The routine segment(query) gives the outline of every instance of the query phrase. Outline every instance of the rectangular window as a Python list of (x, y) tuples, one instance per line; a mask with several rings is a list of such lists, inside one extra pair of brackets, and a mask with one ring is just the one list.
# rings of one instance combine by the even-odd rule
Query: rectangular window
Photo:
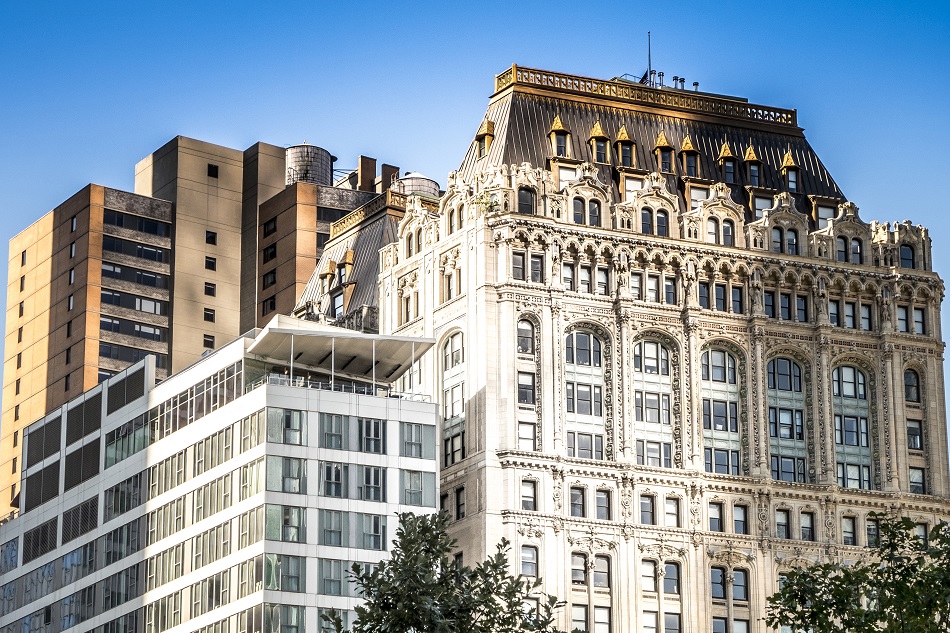
[(585, 293), (591, 293), (591, 266), (580, 266), (580, 275), (578, 291)]
[(797, 321), (803, 323), (808, 322), (808, 313), (807, 298), (804, 296), (796, 296), (796, 313)]
[(531, 273), (531, 281), (535, 283), (544, 283), (544, 259), (543, 255), (531, 255), (530, 259)]
[(525, 423), (523, 422), (518, 424), (518, 449), (524, 451), (536, 451), (536, 425), (533, 423)]
[(665, 501), (665, 523), (666, 527), (680, 527), (680, 518), (679, 499), (672, 497), (667, 497)]
[(205, 269), (208, 270), (212, 270), (212, 271), (216, 270), (216, 258), (206, 256), (205, 261)]
[(791, 539), (789, 515), (789, 511), (784, 509), (776, 509), (775, 514), (776, 538), (783, 539)]
[(611, 494), (609, 490), (596, 490), (596, 518), (600, 520), (611, 520)]
[(726, 311), (726, 288), (725, 284), (720, 284), (716, 283), (715, 286), (715, 309), (718, 311)]
[(574, 270), (573, 264), (565, 263), (562, 266), (562, 280), (566, 290), (575, 291)]
[(699, 296), (699, 303), (701, 308), (708, 309), (710, 308), (710, 284), (707, 282), (700, 282), (698, 286)]
[(720, 503), (710, 503), (708, 507), (709, 509), (709, 530), (716, 532), (723, 532), (723, 505)]
[(780, 318), (783, 320), (791, 320), (791, 295), (787, 293), (780, 293)]
[(842, 541), (843, 545), (856, 545), (855, 518), (853, 517), (842, 517)]
[(839, 326), (841, 325), (839, 313), (839, 302), (835, 300), (829, 300), (828, 309), (829, 307), (829, 321), (832, 326)]
[(207, 296), (216, 296), (216, 284), (209, 282), (205, 282), (204, 287), (204, 294)]
[(267, 263), (275, 259), (277, 255), (277, 251), (276, 244), (271, 244), (262, 248), (262, 263)]
[(208, 308), (204, 308), (203, 313), (204, 321), (209, 322), (215, 322), (215, 310)]
[(810, 512), (802, 512), (800, 516), (801, 528), (801, 539), (807, 541), (815, 541), (814, 514)]
[(925, 475), (925, 469), (921, 468), (909, 468), (909, 488), (911, 493), (920, 494), (926, 494)]
[(909, 332), (908, 306), (897, 306), (897, 312), (898, 330), (901, 332)]
[(914, 324), (914, 328), (913, 333), (920, 335), (925, 335), (925, 324), (924, 309), (920, 308), (914, 308), (913, 311)]
[(731, 290), (732, 306), (732, 312), (736, 314), (744, 314), (744, 308), (743, 291), (741, 287), (732, 286)]
[(521, 509), (527, 511), (537, 511), (537, 483), (532, 480), (523, 480), (521, 483)]
[(864, 304), (860, 305), (861, 325), (861, 329), (864, 331), (872, 331), (871, 306)]
[(907, 420), (907, 440), (908, 448), (912, 450), (923, 450), (922, 422), (914, 420)]
[(764, 307), (764, 313), (766, 317), (773, 318), (776, 316), (775, 307), (775, 293), (770, 291), (766, 291), (763, 293)]
[(518, 372), (518, 404), (535, 405), (535, 374), (527, 372)]
[(207, 168), (207, 175), (209, 178), (213, 178), (217, 179), (219, 176), (219, 166), (214, 164), (208, 163)]
[(263, 237), (267, 237), (271, 235), (277, 231), (277, 223), (276, 218), (272, 218), (272, 219), (265, 221), (262, 227), (262, 233)]
[(647, 525), (655, 525), (655, 497), (648, 495), (642, 495), (640, 498), (640, 523)]
[(517, 252), (512, 254), (512, 278), (521, 281), (525, 280), (525, 254)]
[(213, 245), (217, 245), (217, 233), (213, 231), (206, 230), (206, 244)]
[(586, 517), (585, 498), (585, 489), (581, 487), (570, 487), (570, 515), (576, 517)]

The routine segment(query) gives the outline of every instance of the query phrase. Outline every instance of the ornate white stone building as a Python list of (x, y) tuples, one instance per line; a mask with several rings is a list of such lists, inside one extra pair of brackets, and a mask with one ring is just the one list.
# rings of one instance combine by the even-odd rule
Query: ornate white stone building
[[(872, 512), (898, 512), (912, 518), (922, 534), (950, 513), (940, 306), (945, 285), (931, 269), (931, 242), (925, 227), (865, 221), (838, 188), (796, 125), (796, 111), (749, 104), (743, 99), (614, 80), (604, 81), (514, 67), (499, 75), (483, 122), (438, 205), (412, 196), (394, 234), (380, 240), (378, 319), (380, 332), (436, 339), (437, 349), (405, 376), (403, 386), (443, 394), (441, 498), (465, 562), (482, 560), (502, 537), (510, 540), (516, 571), (543, 578), (545, 590), (566, 600), (561, 626), (594, 632), (764, 632), (765, 603), (785, 569), (817, 562), (857, 559), (877, 537)], [(377, 264), (342, 255), (362, 226), (352, 223), (326, 245), (343, 273), (303, 298), (341, 315), (333, 297), (356, 285), (376, 284)], [(347, 305), (346, 315), (366, 307)]]

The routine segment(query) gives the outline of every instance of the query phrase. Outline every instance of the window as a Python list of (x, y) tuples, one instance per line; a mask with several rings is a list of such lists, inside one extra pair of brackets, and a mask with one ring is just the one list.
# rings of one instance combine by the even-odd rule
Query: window
[(215, 310), (208, 308), (204, 308), (203, 313), (204, 321), (209, 322), (215, 322)]
[(782, 253), (784, 250), (784, 232), (782, 228), (775, 227), (771, 231), (772, 251), (776, 253)]
[(216, 296), (216, 284), (209, 282), (205, 282), (204, 287), (204, 294), (207, 296), (212, 296), (212, 297)]
[(672, 172), (673, 154), (672, 149), (661, 149), (659, 153), (660, 163), (660, 171), (666, 173)]
[(518, 214), (532, 215), (535, 211), (535, 194), (533, 190), (526, 188), (520, 188), (518, 191)]
[(521, 575), (532, 577), (537, 577), (538, 573), (538, 548), (533, 546), (522, 546), (521, 551)]
[(867, 547), (877, 547), (879, 544), (879, 520), (877, 519), (868, 518), (866, 521), (866, 527)]
[(571, 572), (572, 584), (585, 585), (587, 584), (587, 556), (579, 553), (573, 553), (571, 557)]
[(206, 230), (206, 244), (213, 245), (217, 245), (217, 233), (213, 231)]
[(857, 238), (852, 238), (851, 243), (851, 263), (856, 264), (861, 264), (863, 259), (863, 244), (861, 239)]
[(791, 538), (790, 528), (789, 511), (785, 509), (776, 509), (775, 514), (776, 538), (783, 539), (787, 539)]
[(466, 500), (464, 487), (457, 487), (454, 494), (455, 508), (455, 520), (462, 520), (465, 516), (465, 512)]
[(735, 246), (735, 228), (734, 223), (730, 220), (724, 220), (722, 224), (722, 244), (726, 246)]
[(709, 531), (720, 532), (724, 531), (723, 526), (723, 507), (721, 503), (715, 502), (709, 504)]
[(64, 391), (68, 392), (70, 390), (71, 386), (71, 375), (67, 374), (64, 379)]
[(657, 585), (656, 584), (657, 577), (656, 568), (656, 562), (648, 560), (643, 560), (641, 563), (641, 586), (643, 591), (656, 592)]
[(638, 372), (668, 376), (670, 375), (669, 359), (669, 354), (665, 347), (656, 342), (646, 341), (638, 342), (634, 347), (634, 370)]
[(713, 218), (709, 218), (707, 221), (707, 242), (713, 244), (720, 244), (719, 227), (719, 223), (717, 219)]
[(689, 152), (684, 157), (686, 176), (691, 177), (698, 177), (698, 158), (695, 153)]
[(679, 595), (680, 589), (680, 568), (679, 563), (666, 563), (665, 567), (666, 575), (663, 576), (663, 593)]
[(521, 422), (518, 426), (518, 449), (524, 451), (536, 451), (536, 427), (534, 423), (529, 423)]
[(585, 498), (585, 489), (582, 487), (570, 487), (570, 515), (576, 517), (586, 517)]
[(723, 176), (725, 184), (736, 184), (736, 161), (732, 159), (725, 159), (723, 162)]
[(69, 249), (69, 256), (70, 258), (74, 258), (76, 254), (76, 243), (75, 241), (70, 244)]
[(915, 420), (907, 420), (907, 445), (910, 450), (923, 450), (922, 422)]
[(573, 220), (575, 224), (584, 224), (585, 218), (585, 206), (584, 199), (580, 198), (573, 198)]
[(205, 269), (215, 271), (216, 269), (216, 258), (212, 257), (207, 257), (206, 255), (205, 262)]
[(748, 507), (741, 505), (737, 505), (733, 507), (734, 531), (737, 534), (748, 534)]
[(915, 255), (914, 247), (905, 244), (900, 246), (899, 252), (900, 262), (900, 267), (913, 269), (916, 268)]
[(702, 408), (703, 428), (708, 430), (721, 431), (725, 431), (733, 433), (738, 433), (738, 403), (734, 401), (716, 400), (704, 398), (702, 404)]
[[(67, 311), (69, 311), (73, 310), (74, 306), (74, 295), (70, 294), (67, 299)], [(22, 307), (22, 301), (21, 303), (21, 309)], [(22, 317), (22, 312), (21, 315)]]
[(654, 234), (653, 211), (649, 208), (643, 208), (641, 212), (641, 232), (650, 235)]
[(214, 164), (209, 163), (207, 166), (207, 175), (209, 178), (213, 178), (217, 179), (219, 176), (219, 166)]
[(626, 167), (633, 167), (633, 147), (631, 143), (627, 142), (619, 142), (620, 152), (620, 165)]
[[(711, 596), (714, 600), (726, 598), (726, 581), (725, 583), (726, 572), (725, 568), (713, 567), (710, 574), (710, 582)], [(725, 633), (725, 628), (723, 627), (721, 632)], [(714, 625), (714, 631), (716, 631), (715, 624)]]
[(655, 525), (655, 497), (648, 495), (641, 495), (640, 500), (640, 523), (647, 525)]
[(518, 353), (523, 353), (527, 354), (534, 353), (534, 326), (530, 321), (522, 319), (518, 321), (517, 332), (517, 345)]
[(591, 289), (591, 266), (580, 266), (580, 276), (578, 286), (578, 292), (590, 293)]
[(571, 291), (575, 291), (574, 270), (573, 264), (565, 263), (562, 266), (562, 281), (565, 287), (565, 290)]
[(596, 270), (596, 294), (603, 295), (608, 295), (608, 269), (599, 266)]
[(787, 187), (789, 192), (797, 192), (798, 188), (798, 171), (795, 169), (788, 169), (786, 173), (786, 177)]
[(836, 464), (838, 485), (844, 488), (867, 489), (871, 489), (870, 467), (866, 465), (839, 462)]
[(679, 499), (674, 497), (667, 497), (665, 500), (665, 527), (680, 527), (680, 518)]
[[(603, 435), (588, 433), (581, 433), (570, 431), (567, 435), (567, 448), (568, 456), (586, 459), (592, 459), (603, 460), (604, 456), (603, 441)], [(572, 384), (568, 382), (568, 387)]]
[(518, 280), (525, 281), (525, 253), (517, 252), (512, 253), (512, 278)]
[(855, 367), (847, 366), (838, 367), (833, 370), (833, 395), (837, 397), (860, 399), (866, 399), (866, 380), (864, 374)]
[(920, 494), (926, 494), (925, 477), (925, 469), (921, 468), (912, 468), (909, 469), (909, 488), (911, 493)]
[(701, 358), (702, 376), (702, 380), (710, 380), (717, 382), (732, 384), (736, 384), (736, 362), (734, 357), (730, 354), (721, 350), (711, 350), (704, 353)]
[(535, 374), (526, 372), (518, 372), (518, 404), (524, 404), (531, 405), (535, 404)]
[(272, 218), (272, 219), (265, 221), (262, 227), (262, 233), (263, 237), (267, 237), (273, 234), (277, 231), (277, 218)]
[(521, 485), (521, 504), (522, 510), (531, 511), (537, 511), (537, 482), (530, 480), (522, 480)]
[[(261, 304), (261, 308), (262, 316), (268, 314), (276, 309), (276, 297), (272, 296), (263, 300)], [(334, 306), (330, 306), (334, 311), (330, 316), (336, 316), (335, 305), (336, 301), (336, 297), (334, 297)], [(341, 302), (341, 309), (342, 307), (342, 294), (339, 295)]]
[(262, 289), (268, 288), (276, 284), (276, 269), (271, 271), (267, 272), (262, 276)]
[(544, 283), (544, 259), (543, 255), (532, 254), (530, 258), (530, 281), (534, 283)]
[(810, 512), (802, 512), (800, 516), (801, 534), (801, 539), (807, 541), (815, 541), (814, 514)]
[(773, 318), (776, 316), (775, 305), (775, 293), (770, 291), (766, 291), (763, 293), (764, 307), (764, 313), (766, 317)]
[(591, 226), (601, 226), (601, 203), (597, 200), (590, 200), (588, 206), (588, 224)]
[(595, 588), (608, 588), (611, 586), (610, 579), (610, 561), (608, 557), (599, 555), (594, 557), (593, 584)]
[(801, 369), (795, 362), (785, 358), (778, 358), (768, 363), (768, 389), (774, 389), (782, 391), (802, 392), (801, 373)]
[(262, 250), (262, 262), (266, 263), (276, 258), (277, 254), (277, 248), (275, 243), (264, 247)]
[[(637, 464), (657, 467), (672, 468), (672, 443), (666, 442), (662, 442), (636, 440)], [(666, 414), (665, 408), (662, 414)]]
[(600, 520), (611, 520), (611, 494), (609, 490), (597, 490), (595, 494), (596, 500), (596, 518)]
[(215, 336), (206, 334), (203, 337), (203, 348), (214, 349), (215, 343)]
[(925, 313), (923, 308), (913, 308), (913, 314), (914, 322), (913, 333), (920, 335), (925, 335)]
[(597, 337), (591, 334), (584, 332), (577, 332), (568, 335), (566, 338), (565, 349), (565, 359), (566, 363), (575, 365), (599, 367), (602, 365), (602, 358), (601, 343)]
[(855, 526), (855, 517), (842, 517), (842, 541), (843, 545), (857, 545)]
[(556, 156), (563, 157), (567, 156), (567, 132), (555, 132), (554, 136), (555, 138), (555, 152)]
[(463, 338), (461, 332), (456, 332), (450, 336), (443, 347), (443, 369), (446, 371), (459, 365), (463, 362), (464, 358), (463, 353)]

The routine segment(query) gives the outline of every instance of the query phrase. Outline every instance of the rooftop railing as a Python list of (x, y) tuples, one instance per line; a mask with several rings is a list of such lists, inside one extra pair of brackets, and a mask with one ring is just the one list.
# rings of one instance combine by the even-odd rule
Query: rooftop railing
[(643, 105), (703, 113), (726, 117), (792, 127), (797, 127), (797, 110), (751, 104), (741, 101), (673, 88), (658, 88), (622, 81), (601, 80), (541, 70), (513, 66), (495, 77), (495, 92), (515, 84), (540, 87), (591, 95)]
[(431, 397), (425, 394), (407, 393), (394, 391), (387, 385), (363, 385), (340, 381), (332, 382), (312, 380), (303, 376), (296, 376), (292, 379), (286, 375), (271, 373), (251, 383), (249, 391), (265, 384), (270, 385), (290, 386), (295, 387), (345, 393), (402, 399), (421, 402), (431, 402)]

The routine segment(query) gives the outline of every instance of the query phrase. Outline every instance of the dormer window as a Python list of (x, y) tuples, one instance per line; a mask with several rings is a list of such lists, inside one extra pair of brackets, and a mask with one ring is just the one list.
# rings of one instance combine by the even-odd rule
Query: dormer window
[(486, 156), (494, 137), (494, 122), (486, 119), (482, 123), (476, 136), (477, 158), (480, 159)]
[(816, 212), (816, 224), (818, 229), (822, 229), (827, 227), (830, 220), (834, 219), (836, 215), (836, 210), (834, 207), (825, 205), (817, 205)]
[(589, 139), (593, 156), (595, 162), (600, 163), (609, 163), (608, 138), (599, 121), (597, 121), (592, 128)]
[(668, 173), (672, 173), (672, 155), (673, 153), (671, 149), (660, 149), (660, 168), (661, 172)]
[(632, 143), (626, 142), (619, 143), (620, 165), (626, 167), (633, 167), (633, 147)]
[(680, 150), (682, 155), (683, 169), (687, 177), (695, 178), (699, 177), (699, 167), (698, 152), (693, 145), (689, 136), (686, 136), (683, 140)]
[(616, 149), (621, 166), (626, 167), (634, 167), (634, 145), (624, 125), (623, 124), (617, 134)]
[(786, 180), (787, 190), (793, 193), (798, 191), (798, 169), (788, 169), (786, 173)]
[(526, 188), (520, 188), (518, 191), (518, 214), (533, 215), (535, 211), (535, 195), (533, 190)]
[(760, 165), (757, 163), (748, 163), (748, 181), (751, 186), (760, 186)]
[(781, 169), (784, 175), (786, 188), (788, 192), (794, 193), (799, 190), (798, 183), (799, 172), (798, 167), (791, 154), (791, 150), (789, 149), (783, 158)]
[(658, 169), (663, 173), (673, 173), (673, 147), (667, 138), (664, 131), (661, 130), (657, 138), (654, 149), (656, 156)]
[(568, 147), (569, 137), (570, 132), (563, 124), (559, 115), (556, 115), (549, 131), (549, 136), (552, 143), (552, 148), (555, 156), (560, 157), (569, 157)]
[(764, 216), (764, 212), (772, 207), (772, 202), (771, 198), (763, 196), (755, 196), (753, 200), (755, 216), (757, 220), (762, 218)]
[(736, 184), (736, 163), (735, 159), (725, 159), (722, 164), (724, 182), (728, 184)]

